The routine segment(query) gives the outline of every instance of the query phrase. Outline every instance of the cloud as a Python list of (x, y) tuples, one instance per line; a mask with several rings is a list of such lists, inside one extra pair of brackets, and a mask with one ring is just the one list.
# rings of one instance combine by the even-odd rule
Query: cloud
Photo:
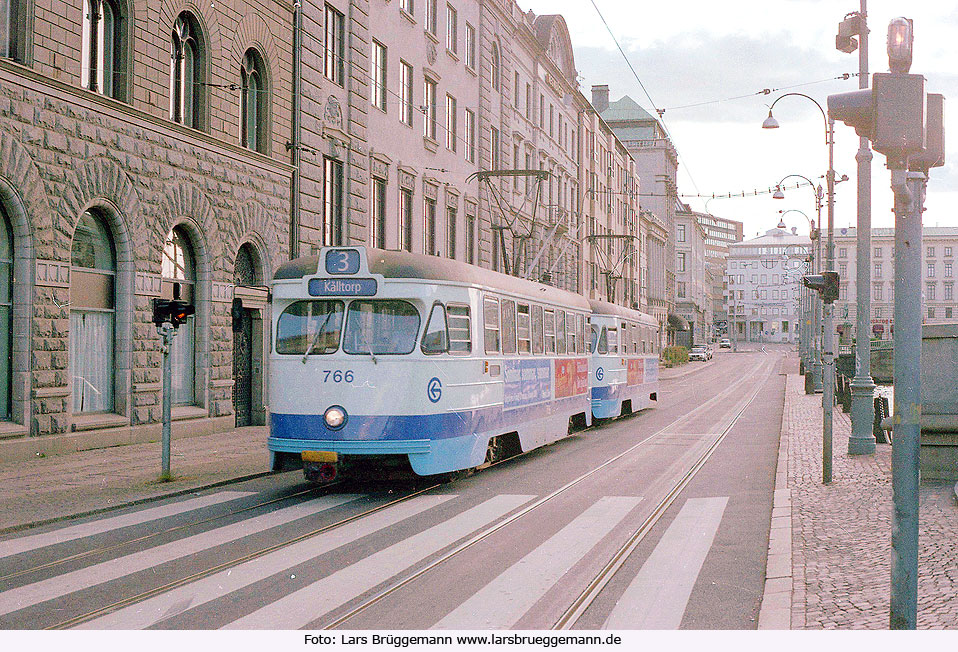
[[(706, 120), (712, 122), (761, 120), (763, 108), (788, 89), (808, 93), (824, 104), (826, 94), (858, 88), (855, 79), (806, 85), (857, 70), (857, 66), (828, 59), (818, 51), (784, 43), (780, 35), (753, 37), (742, 35), (714, 36), (701, 31), (673, 37), (641, 47), (633, 40), (624, 41), (623, 46), (635, 70), (658, 107), (666, 109), (665, 120), (694, 121)], [(584, 78), (583, 91), (588, 97), (591, 84), (604, 83), (609, 84), (612, 99), (627, 94), (648, 108), (650, 104), (619, 52), (601, 48), (583, 47), (575, 50), (576, 64)], [(767, 95), (761, 94), (764, 89), (783, 89)]]

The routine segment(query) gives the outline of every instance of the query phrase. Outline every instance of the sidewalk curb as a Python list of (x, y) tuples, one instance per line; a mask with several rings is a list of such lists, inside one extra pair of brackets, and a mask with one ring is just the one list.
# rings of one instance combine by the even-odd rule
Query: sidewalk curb
[(789, 407), (787, 373), (786, 378), (780, 443), (770, 525), (765, 586), (758, 621), (758, 630), (790, 630), (793, 582), (792, 559), (792, 524), (791, 491), (788, 487), (788, 454), (789, 440), (786, 427)]
[(272, 470), (226, 479), (203, 485), (185, 488), (171, 492), (142, 498), (122, 503), (76, 513), (59, 515), (55, 517), (0, 528), (0, 535), (17, 532), (67, 520), (82, 518), (89, 516), (97, 515), (131, 507), (219, 487), (234, 483), (246, 481), (272, 475)]

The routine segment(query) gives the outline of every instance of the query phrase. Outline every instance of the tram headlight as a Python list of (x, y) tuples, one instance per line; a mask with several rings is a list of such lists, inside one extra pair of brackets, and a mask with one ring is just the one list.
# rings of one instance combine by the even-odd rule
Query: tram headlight
[(346, 411), (341, 406), (331, 406), (324, 412), (324, 421), (327, 427), (334, 430), (342, 428), (345, 424), (347, 419)]

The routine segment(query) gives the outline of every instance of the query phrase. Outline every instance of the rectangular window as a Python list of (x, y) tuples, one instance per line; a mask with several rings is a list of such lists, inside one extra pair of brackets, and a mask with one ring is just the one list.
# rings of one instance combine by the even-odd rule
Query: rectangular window
[(945, 318), (948, 319), (952, 319), (953, 317), (953, 308), (949, 307), (945, 308)]
[(846, 258), (847, 256), (847, 248), (842, 247), (840, 248), (839, 249), (839, 257), (842, 258)]
[(927, 283), (926, 286), (926, 301), (936, 301), (936, 283)]
[(414, 0), (400, 0), (400, 8), (404, 11), (410, 15), (414, 15)]
[(371, 223), (370, 231), (371, 235), (371, 246), (375, 248), (386, 249), (386, 180), (381, 178), (373, 177), (372, 180)]
[(503, 354), (515, 354), (517, 349), (516, 334), (516, 306), (514, 301), (503, 299), (501, 302), (501, 319), (502, 341), (502, 350)]
[(934, 257), (935, 255), (935, 247), (930, 245), (927, 249), (926, 256), (929, 257)]
[(538, 126), (543, 129), (545, 121), (544, 116), (545, 116), (544, 109), (545, 104), (544, 99), (544, 95), (540, 93), (539, 102), (539, 117)]
[(424, 26), (427, 31), (434, 35), (437, 33), (437, 0), (425, 0), (425, 17)]
[(928, 319), (935, 319), (935, 308), (933, 307), (928, 307), (927, 311), (927, 315)]
[(556, 350), (555, 325), (555, 315), (553, 310), (548, 309), (544, 311), (544, 351), (546, 355), (550, 355), (555, 354)]
[(874, 265), (874, 277), (877, 278), (881, 278), (882, 276), (882, 263), (880, 262), (875, 262)]
[(575, 320), (576, 316), (569, 312), (566, 316), (567, 338), (567, 352), (571, 354), (575, 354), (577, 350), (576, 337), (577, 333)]
[(411, 253), (412, 250), (413, 230), (413, 190), (401, 187), (400, 192), (400, 213), (399, 217), (400, 231), (400, 248)]
[(678, 256), (676, 272), (686, 272), (686, 255), (683, 251), (677, 254)]
[(436, 140), (437, 118), (437, 83), (429, 78), (424, 78), (424, 103), (425, 109), (423, 135), (432, 140)]
[(566, 340), (565, 336), (566, 328), (566, 319), (565, 312), (561, 310), (557, 310), (555, 314), (556, 316), (556, 345), (558, 354), (566, 354)]
[(532, 103), (532, 88), (530, 83), (525, 83), (525, 115), (526, 119), (531, 119)]
[(944, 247), (944, 256), (946, 257), (950, 257), (953, 255), (952, 252), (952, 247)]
[(436, 200), (424, 197), (424, 247), (423, 252), (428, 255), (439, 255), (436, 245)]
[(874, 252), (874, 257), (879, 259), (882, 255), (882, 248), (880, 247), (875, 247)]
[(491, 159), (491, 169), (496, 170), (500, 169), (500, 139), (499, 130), (495, 127), (490, 127), (490, 137)]
[(873, 286), (873, 301), (881, 301), (883, 293), (883, 285), (880, 283), (874, 283)]
[(276, 353), (286, 355), (324, 355), (334, 353), (338, 350), (344, 309), (343, 301), (324, 301), (297, 301), (285, 309), (278, 320), (275, 341)]
[(839, 273), (841, 278), (845, 278), (847, 275), (847, 263), (839, 263)]
[(936, 275), (936, 267), (934, 263), (927, 263), (927, 271), (926, 276), (929, 278), (934, 278)]
[(685, 225), (683, 224), (676, 225), (677, 233), (677, 239), (676, 237), (677, 242), (685, 242), (686, 240)]
[(950, 262), (946, 262), (944, 265), (944, 276), (947, 278), (951, 278), (953, 275), (953, 264)]
[(450, 95), (446, 95), (446, 127), (446, 148), (453, 152), (457, 151), (457, 103), (455, 98)]
[(451, 5), (447, 5), (447, 21), (446, 44), (447, 50), (453, 53), (458, 53), (458, 48), (457, 42), (458, 36), (457, 11)]
[(471, 109), (465, 109), (464, 140), (465, 144), (465, 159), (471, 163), (475, 163), (475, 114)]
[(952, 301), (954, 299), (954, 295), (953, 284), (948, 283), (944, 285), (944, 300), (948, 301)]
[(543, 308), (540, 306), (533, 306), (532, 327), (532, 344), (533, 354), (540, 355), (543, 353)]
[(400, 118), (403, 123), (412, 127), (413, 103), (413, 70), (411, 65), (401, 60), (400, 65)]
[(450, 206), (447, 209), (447, 257), (451, 259), (456, 259), (457, 237), (457, 208)]
[(447, 306), (447, 315), (449, 339), (449, 352), (452, 354), (469, 354), (471, 351), (471, 337), (470, 310), (469, 306), (451, 304)]
[(550, 104), (549, 119), (549, 137), (552, 138), (554, 137), (554, 127), (555, 117), (554, 106)]
[(500, 352), (500, 345), (499, 310), (498, 299), (491, 297), (485, 297), (483, 303), (483, 311), (484, 349), (486, 354), (496, 354)]
[(465, 61), (466, 66), (471, 69), (475, 69), (476, 65), (476, 31), (474, 27), (467, 22), (466, 25)]
[(324, 244), (328, 246), (339, 246), (345, 244), (343, 200), (343, 162), (324, 156)]
[(518, 353), (523, 354), (531, 353), (531, 323), (530, 306), (526, 304), (518, 304), (517, 309), (517, 331)]
[(341, 86), (344, 84), (344, 58), (345, 52), (344, 15), (331, 5), (325, 4), (325, 41), (324, 74), (331, 81)]
[(383, 111), (387, 111), (387, 47), (374, 40), (372, 42), (372, 66), (373, 64), (372, 104)]
[(466, 262), (470, 264), (475, 264), (475, 226), (476, 220), (474, 215), (467, 215), (466, 220)]
[(415, 349), (420, 325), (420, 318), (418, 310), (408, 302), (396, 300), (354, 300), (349, 305), (343, 337), (343, 352), (352, 355), (403, 355), (411, 353)]
[(517, 110), (520, 106), (520, 76), (518, 70), (514, 74), (514, 106)]

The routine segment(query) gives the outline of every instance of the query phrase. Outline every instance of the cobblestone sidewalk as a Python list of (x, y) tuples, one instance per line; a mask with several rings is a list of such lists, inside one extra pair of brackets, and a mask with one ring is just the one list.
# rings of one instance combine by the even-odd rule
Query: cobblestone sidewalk
[[(822, 416), (821, 395), (805, 396), (802, 377), (792, 372), (787, 378), (782, 446), (787, 446), (788, 478), (791, 500), (792, 552), (791, 629), (887, 629), (889, 625), (892, 500), (891, 445), (878, 444), (875, 455), (851, 456), (846, 452), (851, 426), (849, 417), (836, 406), (833, 425), (833, 482), (827, 486), (822, 485)], [(918, 629), (958, 629), (958, 513), (952, 484), (922, 485), (920, 497), (920, 517), (918, 611)]]

